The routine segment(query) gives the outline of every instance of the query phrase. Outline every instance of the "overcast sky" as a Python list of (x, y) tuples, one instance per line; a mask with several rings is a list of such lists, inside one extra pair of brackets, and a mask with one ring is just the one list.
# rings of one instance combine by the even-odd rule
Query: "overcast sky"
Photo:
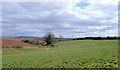
[(73, 3), (71, 2), (66, 3), (62, 2), (12, 2), (2, 3), (2, 32), (3, 36), (6, 36), (13, 37), (25, 35), (26, 36), (36, 36), (41, 37), (45, 35), (45, 33), (50, 32), (54, 33), (56, 36), (61, 35), (63, 35), (63, 37), (72, 37), (73, 34), (73, 37), (77, 37), (96, 36), (117, 36), (118, 34), (118, 0), (81, 0)]

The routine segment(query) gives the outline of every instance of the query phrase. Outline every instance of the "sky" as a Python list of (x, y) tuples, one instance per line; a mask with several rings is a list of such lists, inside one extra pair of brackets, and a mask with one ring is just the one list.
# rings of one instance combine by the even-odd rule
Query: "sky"
[(79, 37), (98, 36), (103, 36), (101, 37), (108, 36), (117, 36), (118, 34), (118, 0), (79, 0), (75, 2), (6, 2), (2, 3), (2, 36), (10, 37), (23, 36), (32, 36), (43, 37), (46, 33), (51, 32), (57, 37), (60, 35), (61, 35), (66, 38), (75, 37)]

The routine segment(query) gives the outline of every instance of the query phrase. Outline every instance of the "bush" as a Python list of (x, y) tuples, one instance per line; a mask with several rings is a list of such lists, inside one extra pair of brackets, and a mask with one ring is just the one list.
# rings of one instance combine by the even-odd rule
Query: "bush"
[(20, 49), (24, 47), (20, 46), (13, 46), (10, 48), (13, 48)]
[(35, 45), (46, 45), (46, 42), (45, 41), (41, 41), (31, 40), (21, 40), (21, 42), (23, 42)]
[(8, 46), (4, 46), (1, 48), (10, 48)]
[(40, 44), (44, 46), (47, 44), (45, 41), (41, 41)]
[(10, 48), (21, 49), (24, 47), (20, 46), (4, 46), (1, 48)]
[(59, 47), (56, 45), (49, 45), (52, 47)]

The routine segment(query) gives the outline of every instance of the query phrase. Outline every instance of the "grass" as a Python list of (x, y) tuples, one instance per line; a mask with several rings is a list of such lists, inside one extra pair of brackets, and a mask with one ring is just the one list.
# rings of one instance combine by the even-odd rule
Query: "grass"
[(57, 43), (58, 47), (52, 48), (47, 48), (23, 49), (3, 49), (3, 57), (2, 55), (3, 61), (3, 68), (117, 68), (118, 66), (118, 41), (116, 40), (78, 40), (74, 41), (66, 41)]
[(2, 49), (0, 47), (0, 69), (2, 69)]

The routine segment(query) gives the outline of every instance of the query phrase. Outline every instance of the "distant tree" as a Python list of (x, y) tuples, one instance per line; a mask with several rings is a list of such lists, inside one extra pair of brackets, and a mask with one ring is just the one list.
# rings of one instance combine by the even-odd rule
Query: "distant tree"
[(59, 35), (59, 41), (63, 41), (63, 36), (61, 35)]
[(46, 43), (46, 45), (51, 45), (56, 41), (54, 35), (55, 34), (53, 34), (49, 32), (50, 33), (45, 34), (44, 39)]

